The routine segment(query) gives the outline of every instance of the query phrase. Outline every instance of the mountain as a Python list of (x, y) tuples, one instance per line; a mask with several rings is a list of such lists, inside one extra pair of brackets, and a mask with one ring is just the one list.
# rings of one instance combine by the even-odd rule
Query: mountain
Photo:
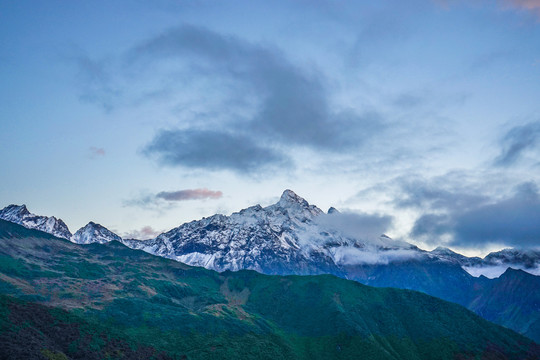
[(72, 235), (67, 226), (62, 220), (55, 217), (40, 216), (30, 213), (25, 205), (9, 205), (0, 211), (0, 219), (24, 226), (29, 229), (34, 229), (42, 231), (61, 238), (66, 239), (79, 244), (102, 243), (110, 241), (123, 241), (120, 237), (101, 225), (93, 222), (90, 222), (85, 226), (77, 231)]
[(483, 259), (479, 257), (468, 257), (461, 254), (455, 252), (450, 249), (445, 247), (440, 246), (430, 252), (432, 254), (439, 259), (446, 260), (446, 261), (458, 264), (463, 267), (470, 266), (479, 266), (483, 263)]
[(485, 318), (507, 327), (511, 328), (539, 342), (538, 336), (540, 328), (540, 277), (532, 275), (522, 270), (517, 270), (509, 268), (498, 278), (488, 281), (483, 282), (482, 288), (475, 292), (475, 298), (470, 301), (467, 307)]
[(70, 239), (71, 234), (66, 224), (60, 219), (53, 217), (40, 216), (30, 213), (27, 209), (25, 205), (18, 206), (16, 205), (9, 205), (0, 211), (0, 219), (12, 222), (31, 229), (35, 229), (43, 231), (64, 239)]
[(135, 342), (130, 343), (118, 337), (111, 336), (110, 329), (88, 321), (84, 318), (63, 310), (14, 298), (10, 296), (0, 295), (0, 355), (0, 359), (66, 359), (70, 358), (96, 360), (108, 358), (125, 359), (173, 359), (162, 351), (158, 352), (154, 348)]
[(483, 275), (492, 278), (498, 277), (502, 274), (509, 268), (521, 269), (534, 275), (540, 275), (540, 250), (528, 249), (504, 249), (500, 251), (490, 253), (482, 259), (478, 257), (467, 257), (454, 252), (447, 248), (439, 247), (430, 252), (441, 259), (445, 259), (451, 262), (457, 263), (473, 276), (478, 276)]
[[(218, 271), (249, 269), (272, 275), (302, 275), (329, 274), (357, 281), (363, 284), (380, 287), (393, 287), (418, 291), (463, 305), (490, 320), (520, 332), (540, 342), (540, 321), (536, 316), (539, 312), (533, 303), (521, 303), (501, 282), (478, 275), (487, 274), (491, 278), (498, 277), (510, 267), (521, 268), (534, 273), (540, 262), (540, 252), (512, 249), (490, 254), (483, 259), (476, 257), (466, 257), (447, 248), (440, 247), (430, 252), (422, 250), (409, 243), (398, 241), (356, 225), (357, 218), (332, 208), (326, 213), (290, 190), (286, 190), (277, 203), (266, 207), (256, 205), (228, 216), (216, 215), (181, 225), (150, 240), (123, 239), (99, 224), (91, 222), (69, 238), (74, 242), (84, 244), (118, 241), (129, 247), (192, 265)], [(487, 293), (496, 293), (499, 300), (494, 302), (485, 301)], [(538, 296), (540, 288), (530, 287), (530, 291)]]
[(98, 243), (102, 244), (111, 241), (122, 241), (121, 237), (115, 234), (101, 225), (90, 221), (87, 225), (77, 231), (69, 240), (75, 243), (82, 244)]
[(229, 216), (216, 215), (182, 225), (158, 236), (156, 239), (145, 241), (131, 241), (126, 243), (128, 246), (189, 264), (219, 271), (249, 269), (268, 274), (317, 274), (328, 273), (345, 277), (342, 265), (350, 261), (351, 257), (376, 252), (384, 252), (383, 257), (397, 255), (396, 251), (419, 251), (416, 247), (408, 243), (395, 241), (385, 236), (378, 237), (368, 241), (350, 236), (340, 231), (339, 227), (333, 226), (333, 220), (343, 216), (334, 210), (327, 215), (320, 209), (310, 204), (290, 190), (286, 190), (277, 203), (264, 208), (258, 205), (242, 210)]
[[(115, 344), (105, 357), (117, 357), (114, 349), (129, 343), (133, 351), (137, 351), (136, 344), (145, 343), (146, 350), (175, 358), (198, 359), (373, 359), (537, 359), (540, 355), (540, 347), (529, 339), (503, 327), (491, 323), (460, 306), (418, 292), (388, 288), (375, 288), (329, 275), (307, 276), (270, 276), (247, 270), (220, 273), (187, 265), (128, 248), (117, 241), (99, 244), (80, 245), (54, 237), (45, 233), (0, 220), (0, 293), (22, 299), (7, 301), (0, 296), (1, 341), (19, 341), (22, 333), (30, 351), (40, 351), (29, 358), (77, 358), (77, 349), (94, 350), (98, 353)], [(63, 308), (71, 313), (49, 308), (45, 309), (38, 304)], [(107, 329), (107, 337), (101, 337), (103, 327)], [(6, 318), (10, 331), (5, 334)]]

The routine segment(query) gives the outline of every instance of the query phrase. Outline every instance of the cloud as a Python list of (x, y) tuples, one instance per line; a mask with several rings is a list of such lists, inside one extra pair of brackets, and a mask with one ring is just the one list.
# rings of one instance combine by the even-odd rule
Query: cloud
[(159, 231), (155, 230), (150, 226), (145, 226), (138, 230), (133, 230), (122, 234), (122, 238), (125, 239), (130, 239), (145, 240), (152, 239), (156, 237), (164, 231)]
[[(432, 179), (429, 181), (421, 177), (413, 176), (403, 177), (399, 178), (395, 181), (399, 188), (398, 192), (392, 202), (399, 208), (413, 208), (427, 210), (425, 209), (463, 210), (488, 201), (488, 197), (470, 188), (465, 190), (461, 187), (466, 183), (464, 176), (457, 174), (447, 174), (442, 178)], [(456, 185), (456, 176), (458, 176), (459, 180)]]
[(181, 201), (190, 200), (213, 199), (220, 199), (224, 194), (220, 191), (214, 191), (203, 188), (201, 189), (191, 189), (175, 191), (170, 192), (164, 191), (157, 194), (156, 197), (158, 199), (163, 199), (167, 201)]
[(502, 166), (509, 166), (514, 164), (526, 156), (530, 152), (535, 152), (535, 156), (537, 159), (540, 155), (539, 147), (540, 143), (540, 120), (523, 125), (514, 127), (507, 132), (503, 137), (501, 141), (501, 152), (495, 161), (495, 165)]
[(148, 146), (146, 153), (157, 155), (162, 164), (210, 169), (228, 169), (240, 172), (251, 172), (270, 164), (282, 163), (291, 156), (278, 153), (276, 148), (307, 147), (313, 150), (338, 153), (345, 149), (359, 148), (375, 133), (383, 131), (385, 127), (379, 114), (367, 111), (361, 115), (351, 109), (337, 108), (332, 104), (324, 79), (319, 72), (293, 64), (276, 48), (248, 42), (237, 37), (223, 35), (198, 26), (183, 25), (160, 34), (132, 49), (128, 56), (130, 66), (145, 69), (163, 68), (168, 75), (188, 68), (192, 77), (187, 80), (194, 83), (210, 77), (216, 83), (225, 83), (228, 87), (228, 96), (235, 100), (248, 101), (251, 105), (244, 108), (244, 116), (235, 116), (226, 108), (220, 108), (222, 122), (216, 126), (216, 122), (205, 123), (202, 119), (183, 119), (184, 124), (197, 122), (196, 129), (192, 126), (182, 130), (161, 130)]
[(315, 222), (322, 228), (328, 231), (338, 231), (345, 236), (354, 239), (369, 241), (373, 241), (377, 239), (387, 231), (391, 225), (393, 218), (388, 215), (371, 214), (361, 213), (337, 213), (327, 214), (316, 217)]
[(499, 0), (495, 1), (489, 0), (478, 1), (462, 0), (433, 0), (434, 2), (447, 9), (451, 6), (456, 4), (463, 5), (463, 4), (467, 5), (471, 4), (476, 5), (479, 3), (482, 4), (486, 4), (489, 6), (496, 6), (501, 9), (506, 10), (514, 9), (515, 10), (520, 10), (525, 12), (529, 12), (537, 16), (540, 16), (540, 0)]
[(143, 153), (157, 158), (159, 162), (166, 165), (181, 166), (192, 168), (202, 168), (214, 170), (232, 170), (243, 173), (247, 173), (267, 167), (277, 165), (287, 168), (287, 159), (279, 152), (269, 147), (265, 147), (254, 141), (251, 137), (243, 135), (210, 130), (181, 130), (161, 130), (154, 138), (151, 143), (144, 148)]
[[(342, 265), (377, 264), (387, 264), (391, 262), (402, 261), (417, 257), (420, 253), (414, 249), (409, 249), (410, 244), (398, 240), (394, 240), (382, 235), (392, 226), (393, 217), (386, 215), (348, 212), (334, 212), (327, 214), (321, 214), (314, 219), (317, 231), (314, 233), (307, 228), (305, 233), (299, 233), (299, 244), (303, 247), (310, 249), (314, 246), (325, 246), (332, 255), (336, 263)], [(339, 246), (328, 241), (327, 234), (333, 234), (335, 239), (339, 239)]]
[(92, 146), (92, 147), (89, 148), (90, 154), (90, 158), (93, 159), (105, 156), (106, 153), (104, 148), (100, 148)]
[(503, 245), (517, 247), (540, 247), (540, 194), (535, 183), (524, 183), (515, 188), (513, 195), (500, 199), (493, 199), (488, 202), (480, 203), (475, 206), (470, 204), (469, 208), (461, 209), (455, 207), (445, 208), (440, 208), (438, 213), (428, 213), (423, 215), (416, 221), (411, 234), (414, 237), (420, 237), (437, 239), (446, 234), (450, 237), (448, 245), (471, 248), (492, 245)]
[(81, 86), (82, 91), (79, 98), (83, 101), (100, 105), (105, 111), (110, 112), (114, 107), (114, 103), (121, 93), (119, 89), (113, 85), (113, 78), (108, 71), (106, 62), (95, 60), (84, 54), (77, 54), (74, 58), (78, 73), (77, 74), (78, 80)]
[(533, 12), (534, 13), (539, 16), (540, 16), (540, 0), (504, 0), (504, 3), (510, 6), (515, 8)]
[(360, 249), (353, 247), (339, 247), (334, 255), (334, 258), (337, 264), (344, 265), (355, 265), (366, 264), (370, 265), (381, 264), (385, 265), (394, 262), (406, 261), (423, 255), (417, 251), (404, 249), (394, 250), (376, 250), (378, 251)]
[(124, 201), (124, 206), (132, 206), (161, 211), (168, 208), (174, 207), (174, 204), (181, 201), (194, 200), (205, 200), (209, 199), (213, 200), (222, 198), (223, 194), (221, 191), (215, 191), (204, 188), (197, 189), (186, 189), (175, 191), (163, 191), (156, 193), (144, 193), (137, 197)]

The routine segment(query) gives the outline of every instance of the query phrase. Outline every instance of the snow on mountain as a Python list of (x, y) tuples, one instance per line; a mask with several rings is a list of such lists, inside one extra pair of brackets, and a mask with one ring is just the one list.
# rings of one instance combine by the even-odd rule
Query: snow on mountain
[(430, 252), (430, 254), (441, 260), (459, 264), (462, 267), (479, 265), (482, 261), (482, 259), (478, 257), (468, 257), (461, 254), (455, 252), (450, 249), (445, 247), (440, 246)]
[(357, 214), (341, 213), (332, 207), (325, 213), (290, 190), (285, 190), (277, 203), (266, 207), (256, 205), (227, 216), (219, 214), (181, 225), (150, 240), (123, 239), (101, 225), (91, 222), (72, 235), (63, 221), (54, 217), (38, 216), (30, 213), (25, 206), (10, 205), (0, 211), (0, 218), (29, 228), (36, 229), (67, 239), (79, 244), (104, 243), (114, 240), (122, 242), (129, 247), (176, 260), (195, 266), (201, 266), (219, 271), (230, 270), (251, 269), (270, 274), (309, 274), (328, 273), (346, 277), (351, 265), (381, 265), (413, 259), (429, 259), (458, 265), (473, 276), (497, 277), (510, 267), (523, 270), (540, 276), (540, 251), (508, 249), (490, 254), (483, 259), (476, 257), (466, 257), (447, 248), (439, 247), (428, 253), (407, 242), (394, 240), (385, 235), (380, 235), (384, 230), (384, 217), (361, 218)]
[(216, 215), (185, 224), (160, 235), (156, 239), (145, 241), (131, 241), (125, 242), (128, 246), (193, 265), (221, 271), (228, 270), (251, 269), (270, 274), (307, 274), (330, 273), (344, 276), (341, 265), (349, 262), (354, 258), (359, 259), (363, 256), (363, 261), (374, 262), (374, 252), (386, 252), (387, 256), (383, 261), (387, 262), (392, 256), (411, 256), (403, 252), (398, 254), (391, 251), (415, 251), (416, 247), (406, 243), (395, 241), (385, 236), (376, 236), (370, 239), (352, 236), (341, 231), (334, 221), (320, 221), (324, 219), (331, 219), (342, 215), (336, 210), (331, 208), (328, 215), (290, 190), (286, 190), (277, 203), (263, 208), (258, 204), (228, 216)]
[(68, 239), (72, 236), (66, 224), (60, 219), (55, 218), (54, 216), (50, 217), (36, 215), (29, 212), (25, 205), (17, 206), (19, 205), (9, 205), (0, 211), (0, 219), (12, 222), (23, 226), (27, 228), (39, 230), (61, 238)]
[(115, 234), (106, 228), (99, 224), (90, 221), (87, 225), (80, 229), (72, 236), (70, 240), (75, 243), (82, 244), (98, 243), (102, 244), (113, 240), (121, 242), (122, 241), (121, 237)]

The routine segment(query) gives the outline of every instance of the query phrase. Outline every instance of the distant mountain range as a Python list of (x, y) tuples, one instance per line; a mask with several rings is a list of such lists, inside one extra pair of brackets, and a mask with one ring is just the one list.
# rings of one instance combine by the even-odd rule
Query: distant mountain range
[[(332, 208), (326, 213), (287, 189), (277, 203), (263, 208), (259, 204), (228, 216), (217, 215), (184, 224), (149, 240), (122, 239), (101, 225), (91, 222), (72, 235), (60, 219), (31, 215), (25, 206), (11, 205), (0, 211), (0, 218), (31, 228), (44, 231), (79, 244), (104, 243), (114, 240), (133, 248), (188, 264), (218, 271), (249, 269), (272, 275), (298, 275), (331, 274), (372, 286), (412, 289), (463, 305), (488, 319), (520, 332), (540, 342), (540, 277), (525, 273), (539, 274), (540, 265), (540, 251), (508, 249), (490, 254), (484, 258), (462, 256), (442, 246), (430, 252), (406, 242), (394, 240), (384, 235), (371, 237), (348, 228), (349, 216)], [(527, 290), (526, 296), (514, 296), (520, 289)], [(490, 275), (493, 279), (486, 278), (482, 273)], [(526, 271), (516, 271), (511, 269), (522, 269)]]
[(513, 331), (489, 322), (460, 306), (415, 291), (371, 287), (330, 275), (304, 276), (270, 276), (247, 270), (218, 272), (196, 267), (131, 249), (116, 241), (83, 245), (0, 219), (0, 358), (73, 359), (169, 359), (395, 359), (539, 359), (540, 346)]

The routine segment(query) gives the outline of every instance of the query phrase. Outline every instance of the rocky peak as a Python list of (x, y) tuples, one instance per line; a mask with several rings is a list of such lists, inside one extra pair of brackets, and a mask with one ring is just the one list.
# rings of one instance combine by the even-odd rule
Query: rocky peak
[(10, 205), (1, 210), (0, 211), (0, 219), (12, 222), (23, 226), (30, 229), (34, 229), (46, 232), (61, 238), (68, 239), (71, 237), (71, 233), (65, 223), (60, 219), (53, 217), (40, 216), (30, 213), (25, 204), (21, 205)]
[(117, 235), (101, 225), (91, 221), (86, 225), (80, 229), (69, 239), (73, 242), (81, 244), (100, 243), (104, 243), (115, 240), (116, 241), (122, 241), (121, 237)]
[(16, 205), (12, 204), (5, 207), (5, 208), (0, 211), (0, 218), (13, 222), (17, 219), (22, 220), (22, 218), (26, 215), (31, 215), (26, 206), (27, 205)]
[(339, 211), (335, 208), (334, 207), (330, 207), (327, 212), (327, 214), (338, 214), (341, 212)]
[(288, 189), (283, 192), (278, 203), (279, 205), (285, 206), (293, 204), (298, 204), (306, 207), (310, 206), (306, 200), (299, 196), (291, 190)]

